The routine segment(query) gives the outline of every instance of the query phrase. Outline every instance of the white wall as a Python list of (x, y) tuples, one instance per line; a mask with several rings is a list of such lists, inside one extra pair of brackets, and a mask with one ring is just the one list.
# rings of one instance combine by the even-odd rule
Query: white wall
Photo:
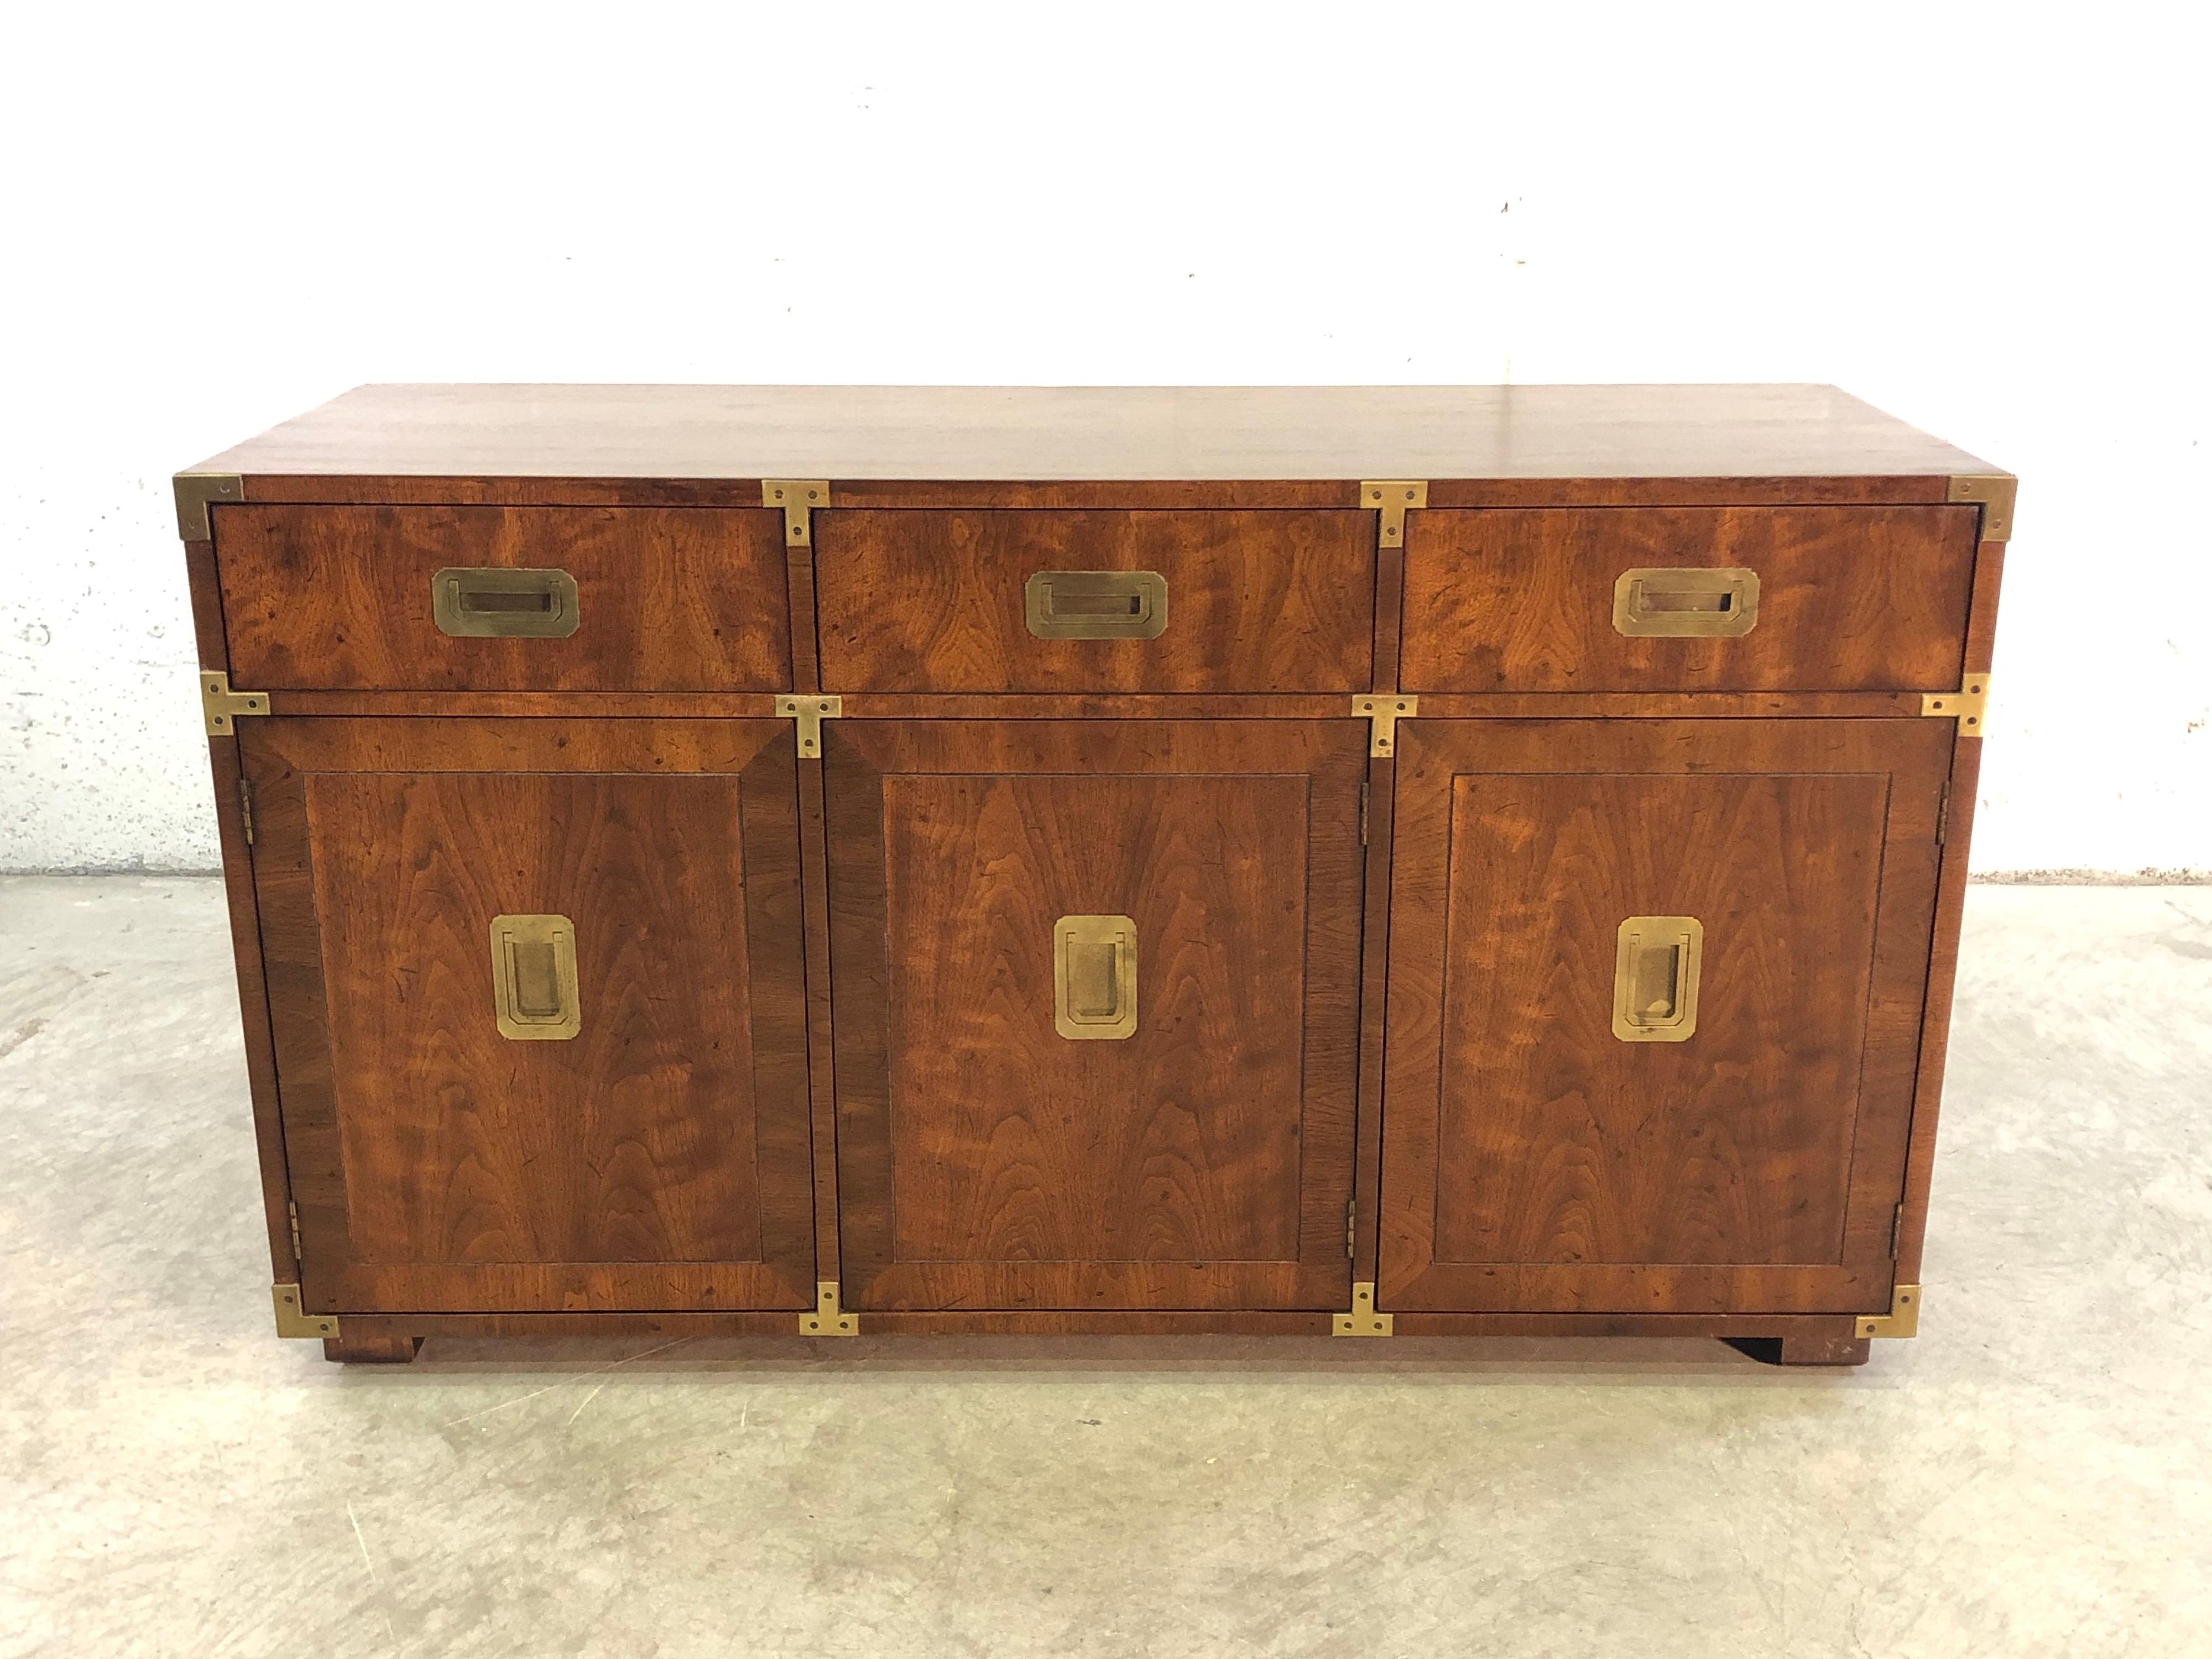
[(1206, 7), (29, 7), (11, 15), (0, 189), (0, 867), (205, 867), (216, 857), (167, 474), (355, 383), (375, 380), (1139, 382), (1830, 380), (2022, 475), (1976, 857), (1982, 869), (2212, 867), (2212, 647), (2207, 645), (2207, 397), (2205, 11), (2179, 5)]

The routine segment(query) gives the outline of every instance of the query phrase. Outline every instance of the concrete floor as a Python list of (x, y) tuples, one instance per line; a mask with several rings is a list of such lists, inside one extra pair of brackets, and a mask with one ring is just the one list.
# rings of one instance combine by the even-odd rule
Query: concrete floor
[(916, 1340), (431, 1343), (410, 1369), (343, 1369), (273, 1335), (223, 909), (210, 879), (13, 878), (0, 886), (0, 1655), (586, 1655), (1612, 1656), (2140, 1656), (2212, 1653), (2212, 889), (1975, 889), (1917, 1341), (1882, 1343), (1861, 1372), (1765, 1370), (1718, 1344)]

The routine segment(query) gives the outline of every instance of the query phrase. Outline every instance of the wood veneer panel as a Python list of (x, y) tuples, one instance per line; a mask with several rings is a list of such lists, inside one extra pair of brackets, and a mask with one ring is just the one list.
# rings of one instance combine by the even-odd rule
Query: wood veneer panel
[[(1945, 722), (1442, 722), (1422, 719), (1400, 729), (1385, 1109), (1381, 1298), (1391, 1310), (1814, 1312), (1887, 1310), (1934, 896), (1936, 816), (1951, 736)], [(1611, 1034), (1614, 931), (1631, 915), (1696, 915), (1706, 929), (1698, 1033), (1683, 1043), (1624, 1043)]]
[[(317, 1311), (809, 1306), (813, 1255), (794, 771), (789, 723), (275, 720), (245, 723), (259, 828), (254, 864), (267, 943), (281, 1099), (306, 1251), (304, 1297)], [(566, 915), (575, 925), (583, 1029), (568, 1042), (511, 1042), (493, 1028), (488, 936), (495, 914)]]
[(1691, 480), (1946, 477), (1993, 468), (1828, 386), (1725, 386), (1264, 387), (945, 387), (418, 385), (364, 386), (203, 464), (203, 469), (252, 475), (671, 480), (781, 477), (904, 481), (1273, 480), (1679, 478)]
[[(793, 684), (781, 514), (767, 510), (611, 509), (507, 507), (245, 507), (222, 508), (221, 570), (234, 684), (262, 690), (665, 691), (789, 690)], [(447, 567), (550, 568), (566, 570), (576, 581), (578, 628), (566, 638), (452, 638), (438, 629), (433, 612), (432, 576)]]
[[(817, 587), (823, 684), (854, 692), (1085, 691), (1221, 692), (1358, 691), (1371, 689), (1375, 514), (1360, 512), (939, 512), (836, 508), (817, 516)], [(1166, 629), (1154, 639), (1038, 639), (1025, 625), (1024, 584), (1041, 570), (1155, 570), (1167, 583)]]
[[(1971, 592), (1978, 507), (1934, 506), (1436, 511), (1409, 515), (1401, 689), (1417, 692), (1561, 692), (1942, 690), (1957, 686)], [(1615, 581), (1626, 569), (1646, 568), (1747, 567), (1758, 574), (1761, 588), (1755, 627), (1737, 637), (1624, 637), (1613, 626)]]
[[(1361, 870), (1357, 813), (1366, 731), (1363, 723), (872, 722), (842, 719), (827, 728), (827, 787), (845, 1305), (858, 1308), (1348, 1306), (1343, 1214), (1350, 1195)], [(1069, 1042), (1054, 1031), (1051, 935), (1058, 916), (1131, 915), (1138, 937), (1138, 1030), (1125, 1041)]]

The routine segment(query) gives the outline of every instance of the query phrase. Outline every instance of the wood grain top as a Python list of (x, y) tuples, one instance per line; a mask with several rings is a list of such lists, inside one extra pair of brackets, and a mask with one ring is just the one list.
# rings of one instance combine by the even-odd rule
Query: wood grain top
[(1252, 387), (750, 386), (574, 385), (380, 385), (362, 386), (192, 468), (246, 476), (748, 480), (795, 477), (857, 481), (1496, 480), (1936, 477), (1998, 470), (1831, 386), (1812, 385)]

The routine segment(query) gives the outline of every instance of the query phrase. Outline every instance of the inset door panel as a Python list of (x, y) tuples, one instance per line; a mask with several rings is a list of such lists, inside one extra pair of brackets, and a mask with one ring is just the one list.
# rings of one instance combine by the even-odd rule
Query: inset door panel
[(1416, 692), (1949, 690), (1959, 684), (1980, 509), (1936, 506), (1442, 509), (1412, 514), (1407, 532), (1401, 688)]
[(1343, 1218), (1350, 1192), (1364, 727), (1355, 722), (1050, 721), (885, 722), (844, 720), (826, 727), (844, 1304), (855, 1308), (1334, 1308), (1348, 1297)]
[(1375, 515), (1357, 510), (878, 510), (841, 507), (817, 517), (817, 576), (823, 683), (854, 691), (1358, 692), (1371, 686)]
[(1388, 1308), (1535, 1311), (1854, 1311), (1887, 1304), (1892, 1224), (1902, 1176), (1934, 897), (1936, 823), (1954, 731), (1942, 721), (1423, 721), (1400, 726), (1385, 1099), (1381, 1291)]
[(792, 726), (787, 722), (270, 719), (240, 732), (257, 822), (253, 855), (277, 1048), (279, 1089), (310, 1309), (368, 1311), (797, 1308), (811, 1304), (812, 1240)]

